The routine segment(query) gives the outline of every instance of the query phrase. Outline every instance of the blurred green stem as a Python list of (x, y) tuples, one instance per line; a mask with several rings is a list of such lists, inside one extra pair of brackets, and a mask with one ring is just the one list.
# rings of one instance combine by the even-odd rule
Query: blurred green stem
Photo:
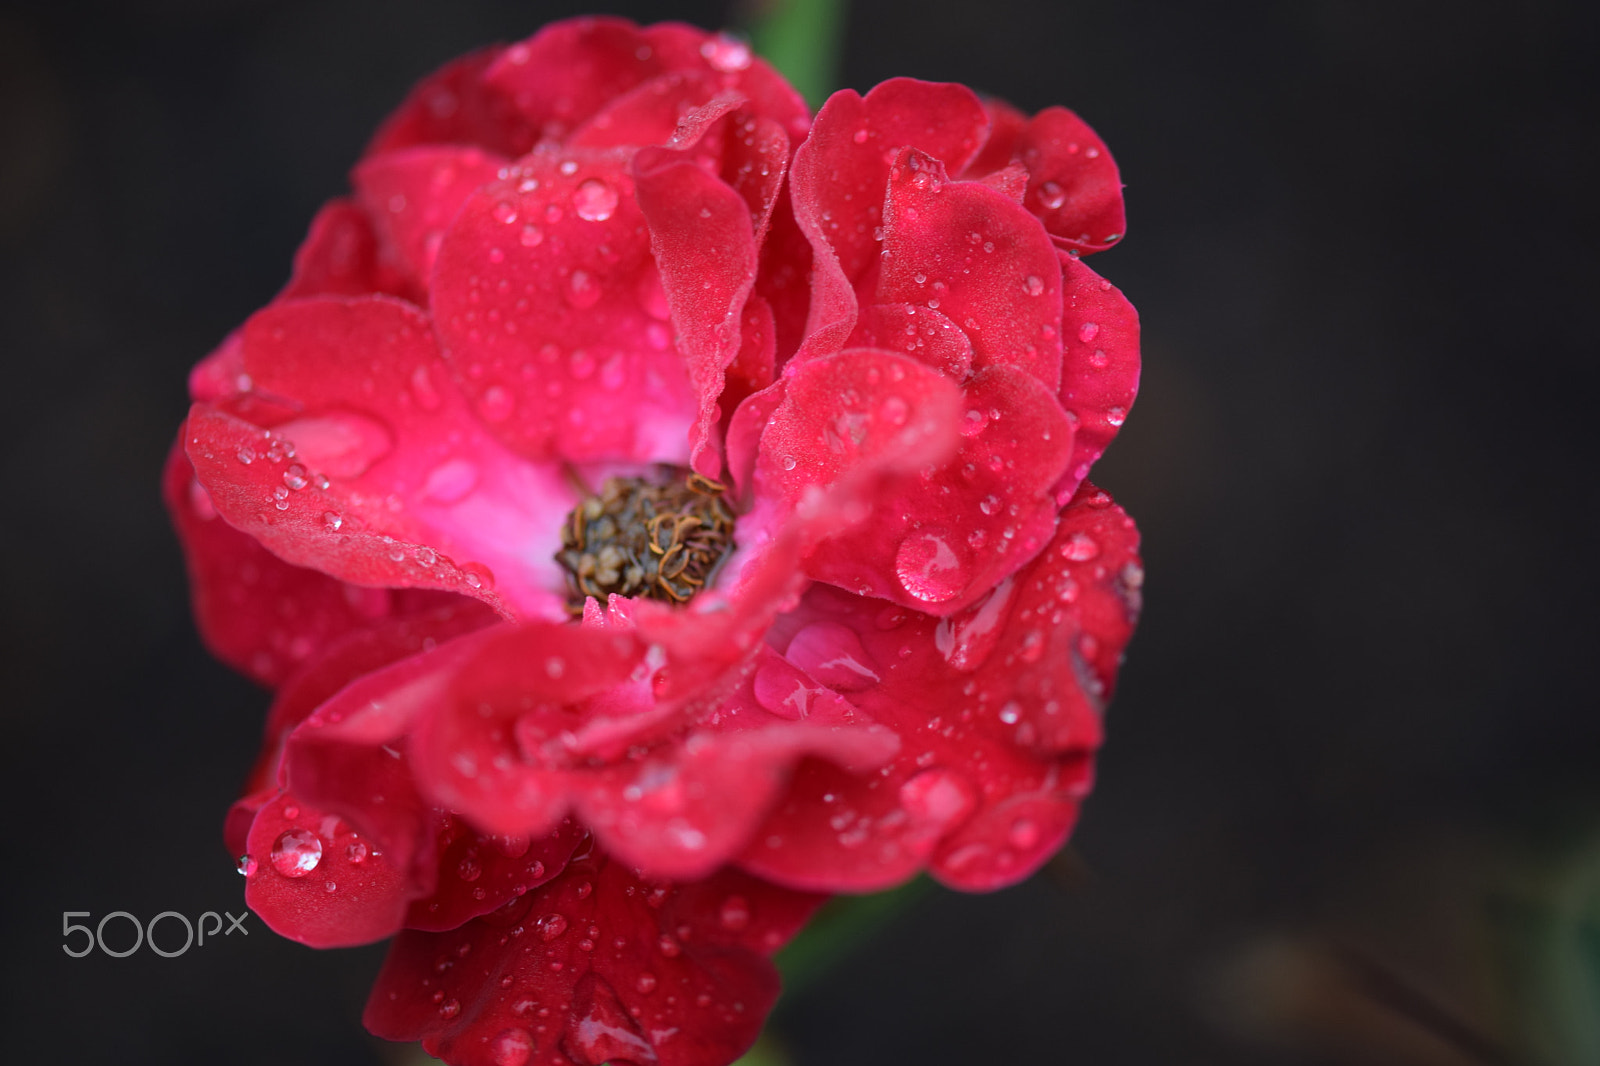
[(837, 86), (840, 49), (846, 14), (846, 0), (751, 0), (746, 22), (753, 47), (788, 79), (815, 111)]

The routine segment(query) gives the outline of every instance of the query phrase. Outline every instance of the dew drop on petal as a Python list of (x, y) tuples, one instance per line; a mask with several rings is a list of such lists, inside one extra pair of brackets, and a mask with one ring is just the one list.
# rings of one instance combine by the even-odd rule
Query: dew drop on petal
[(1095, 540), (1087, 534), (1080, 532), (1075, 532), (1066, 542), (1061, 549), (1061, 553), (1065, 558), (1077, 562), (1085, 562), (1093, 559), (1100, 554), (1100, 547)]
[(324, 847), (319, 837), (309, 829), (289, 829), (278, 836), (270, 852), (270, 860), (275, 870), (284, 876), (294, 878), (304, 877), (314, 871), (321, 862)]
[(487, 421), (493, 423), (502, 422), (509, 418), (514, 409), (515, 401), (510, 392), (502, 386), (496, 385), (489, 387), (480, 399), (478, 405), (481, 416)]
[(604, 221), (611, 218), (619, 202), (618, 192), (612, 185), (598, 178), (589, 178), (582, 182), (574, 191), (572, 195), (573, 208), (580, 218), (590, 221)]
[(1030, 275), (1025, 278), (1023, 285), (1025, 293), (1030, 296), (1040, 296), (1045, 290), (1045, 286), (1043, 280), (1035, 275)]
[(512, 1028), (501, 1032), (491, 1043), (490, 1048), (492, 1061), (497, 1066), (526, 1066), (533, 1054), (534, 1042), (530, 1032), (521, 1028)]
[(1079, 340), (1084, 343), (1092, 342), (1098, 334), (1100, 329), (1098, 324), (1091, 322), (1085, 322), (1080, 328), (1078, 334)]
[(1053, 181), (1046, 181), (1039, 186), (1038, 195), (1041, 204), (1048, 210), (1059, 210), (1066, 202), (1066, 193), (1062, 186)]
[(960, 540), (941, 530), (923, 530), (912, 533), (901, 542), (896, 557), (896, 574), (901, 584), (911, 596), (928, 603), (941, 603), (954, 598), (966, 587), (970, 566), (965, 556), (966, 551)]
[(751, 916), (749, 904), (743, 897), (736, 895), (731, 895), (724, 901), (719, 911), (719, 920), (723, 928), (736, 932), (745, 929), (748, 925)]
[(537, 929), (542, 939), (546, 941), (552, 941), (564, 934), (568, 927), (568, 922), (564, 915), (557, 913), (551, 913), (540, 918), (537, 923)]

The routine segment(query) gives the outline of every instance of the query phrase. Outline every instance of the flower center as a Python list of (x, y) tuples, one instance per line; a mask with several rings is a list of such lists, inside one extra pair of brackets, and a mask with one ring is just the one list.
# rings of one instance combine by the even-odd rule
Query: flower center
[(554, 557), (567, 573), (570, 611), (581, 614), (585, 600), (592, 596), (604, 603), (610, 594), (684, 603), (710, 580), (733, 546), (733, 513), (723, 497), (725, 485), (693, 473), (681, 478), (675, 471), (663, 482), (634, 477), (607, 479), (599, 495), (586, 497), (570, 512), (562, 531), (562, 548)]

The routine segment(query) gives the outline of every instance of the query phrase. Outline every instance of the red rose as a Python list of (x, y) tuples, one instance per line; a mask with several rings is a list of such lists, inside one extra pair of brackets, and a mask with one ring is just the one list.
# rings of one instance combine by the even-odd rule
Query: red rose
[(1030, 119), (961, 87), (902, 80), (834, 96), (812, 122), (796, 93), (740, 43), (685, 27), (593, 19), (555, 24), (524, 43), (463, 58), (423, 82), (381, 130), (352, 175), (356, 192), (318, 214), (286, 289), (194, 370), (192, 411), (168, 467), (167, 496), (189, 556), (200, 628), (218, 655), (277, 690), (260, 762), (227, 824), (254, 909), (280, 933), (320, 947), (398, 936), (366, 1012), (370, 1028), (461, 1063), (726, 1063), (751, 1043), (778, 990), (770, 956), (828, 892), (883, 889), (923, 869), (959, 889), (993, 889), (1027, 876), (1063, 842), (1089, 785), (1102, 712), (1137, 611), (1140, 572), (1132, 523), (1084, 477), (1125, 417), (1138, 381), (1137, 320), (1127, 301), (1076, 258), (1115, 242), (1124, 228), (1117, 170), (1093, 131), (1061, 108)]

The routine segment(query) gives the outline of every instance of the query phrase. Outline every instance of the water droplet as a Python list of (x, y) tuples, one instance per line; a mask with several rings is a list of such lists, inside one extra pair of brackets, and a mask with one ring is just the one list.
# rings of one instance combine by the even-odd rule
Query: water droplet
[(486, 421), (494, 423), (502, 422), (509, 418), (515, 408), (515, 399), (509, 391), (500, 385), (489, 386), (479, 401), (479, 412)]
[(714, 69), (724, 73), (734, 73), (748, 68), (753, 61), (750, 46), (743, 41), (726, 34), (719, 34), (714, 38), (701, 44), (701, 54)]
[(493, 217), (498, 221), (504, 224), (514, 223), (517, 218), (517, 213), (514, 205), (508, 201), (500, 201), (492, 210)]
[(253, 449), (248, 446), (243, 446), (236, 452), (236, 457), (239, 462), (244, 465), (249, 465), (253, 463), (257, 457)]
[(795, 469), (796, 461), (792, 455), (784, 455), (781, 460), (782, 468), (787, 471)]
[(258, 868), (258, 863), (252, 856), (246, 854), (239, 857), (236, 867), (237, 871), (243, 876), (250, 877), (254, 875)]
[(1118, 406), (1112, 406), (1107, 409), (1106, 414), (1106, 420), (1108, 424), (1114, 427), (1121, 426), (1125, 421), (1127, 412), (1125, 408)]
[(492, 1060), (495, 1066), (525, 1066), (531, 1058), (535, 1046), (532, 1036), (527, 1030), (520, 1028), (512, 1028), (501, 1032), (491, 1043), (490, 1047)]
[(441, 1018), (447, 1020), (452, 1019), (460, 1013), (461, 1005), (457, 999), (452, 998), (443, 1002), (440, 1006), (438, 1012)]
[(1084, 562), (1094, 559), (1100, 552), (1099, 546), (1093, 538), (1083, 532), (1074, 532), (1062, 547), (1061, 553), (1065, 558), (1077, 562)]
[(370, 853), (368, 846), (364, 842), (356, 841), (347, 845), (346, 852), (346, 858), (350, 863), (359, 865), (365, 862)]
[(328, 533), (336, 532), (342, 527), (344, 519), (340, 513), (333, 511), (327, 511), (322, 514), (324, 528)]
[(534, 223), (526, 223), (523, 228), (519, 237), (519, 242), (522, 246), (531, 248), (537, 246), (543, 242), (544, 236), (542, 229)]
[(1038, 187), (1038, 197), (1042, 205), (1049, 210), (1058, 210), (1066, 203), (1066, 193), (1062, 186), (1053, 181), (1046, 181)]
[(568, 920), (562, 915), (558, 913), (551, 913), (540, 918), (536, 925), (541, 938), (547, 941), (555, 940), (565, 933), (568, 927)]
[(657, 978), (652, 974), (646, 972), (640, 974), (636, 980), (635, 987), (640, 994), (650, 994), (657, 986)]
[(441, 504), (453, 504), (463, 499), (476, 488), (479, 478), (479, 470), (476, 464), (464, 458), (455, 458), (446, 461), (433, 469), (425, 482), (423, 492), (426, 498)]
[(297, 878), (304, 877), (316, 869), (322, 858), (323, 846), (319, 837), (312, 831), (298, 828), (285, 831), (279, 835), (270, 852), (270, 860), (276, 871), (286, 877)]
[(902, 784), (899, 790), (900, 805), (910, 817), (926, 826), (942, 826), (951, 824), (964, 817), (971, 809), (975, 801), (975, 793), (967, 781), (947, 770), (936, 768), (923, 770)]
[(1084, 343), (1089, 343), (1098, 335), (1100, 328), (1098, 324), (1091, 322), (1085, 322), (1080, 327), (1078, 334), (1079, 340)]
[(1040, 827), (1033, 821), (1026, 818), (1018, 818), (1012, 825), (1008, 833), (1008, 840), (1015, 847), (1021, 850), (1030, 850), (1038, 844), (1041, 836)]
[(721, 925), (728, 930), (738, 932), (748, 927), (751, 915), (749, 904), (743, 897), (736, 895), (731, 895), (724, 901), (719, 911), (719, 920)]
[(462, 859), (457, 866), (457, 875), (461, 880), (469, 882), (476, 881), (482, 874), (482, 866), (472, 855)]
[(855, 144), (863, 144), (868, 140), (869, 132), (866, 128), (856, 130), (852, 138)]
[(586, 309), (598, 302), (601, 296), (601, 288), (587, 271), (579, 269), (572, 272), (565, 291), (567, 299), (575, 308)]
[(597, 178), (589, 178), (581, 183), (572, 193), (572, 201), (574, 210), (580, 218), (591, 221), (604, 221), (612, 217), (620, 199), (617, 190), (608, 183)]
[(1010, 725), (1016, 724), (1020, 718), (1020, 704), (1013, 700), (1008, 702), (1004, 705), (999, 713), (999, 718), (1001, 722)]
[(1096, 349), (1089, 358), (1089, 363), (1097, 369), (1104, 369), (1109, 363), (1109, 358), (1104, 350)]
[(1045, 290), (1045, 285), (1042, 279), (1034, 275), (1030, 275), (1025, 278), (1023, 285), (1026, 294), (1035, 297), (1041, 295)]
[(958, 539), (941, 530), (923, 530), (907, 536), (900, 544), (896, 558), (896, 573), (901, 584), (911, 596), (928, 603), (941, 603), (956, 597), (966, 586), (970, 564), (965, 557), (966, 550)]

